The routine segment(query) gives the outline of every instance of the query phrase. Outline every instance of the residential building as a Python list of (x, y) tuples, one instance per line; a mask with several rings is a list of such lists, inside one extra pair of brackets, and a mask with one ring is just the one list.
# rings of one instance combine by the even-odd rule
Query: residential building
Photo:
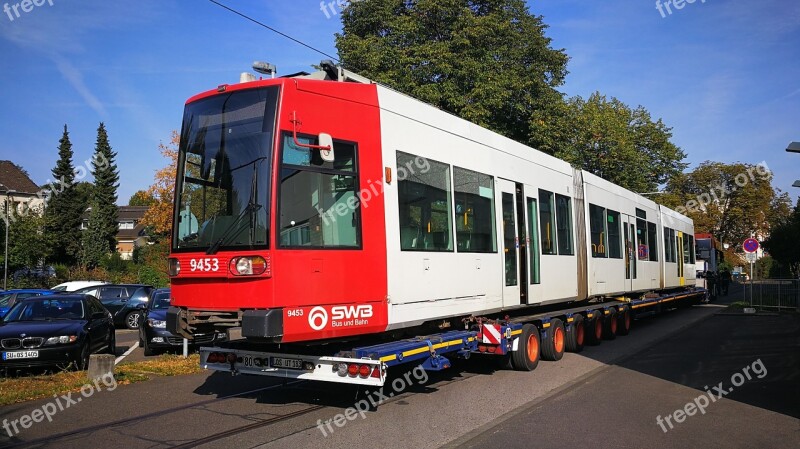
[(45, 205), (44, 196), (41, 189), (32, 181), (27, 173), (19, 166), (10, 161), (4, 160), (0, 162), (0, 204), (2, 204), (2, 213), (5, 214), (5, 201), (9, 200), (9, 214), (21, 215), (33, 211), (37, 213), (43, 213)]

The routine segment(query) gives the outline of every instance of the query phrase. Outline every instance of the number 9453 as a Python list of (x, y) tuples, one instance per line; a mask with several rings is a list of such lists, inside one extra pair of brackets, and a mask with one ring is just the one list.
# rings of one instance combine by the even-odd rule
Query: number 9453
[(192, 272), (214, 272), (219, 271), (219, 259), (215, 258), (206, 258), (202, 259), (190, 259), (190, 268)]

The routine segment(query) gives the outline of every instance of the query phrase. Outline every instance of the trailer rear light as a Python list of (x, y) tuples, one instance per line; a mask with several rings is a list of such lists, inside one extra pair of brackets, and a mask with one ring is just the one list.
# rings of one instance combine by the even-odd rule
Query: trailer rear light
[(343, 377), (347, 375), (348, 373), (348, 365), (345, 363), (340, 363), (336, 365), (334, 365), (334, 370), (339, 376)]
[(228, 353), (226, 358), (227, 362), (233, 364), (231, 363), (235, 363), (237, 361), (237, 357), (236, 354), (232, 353)]
[(267, 259), (260, 256), (248, 256), (246, 257), (236, 257), (231, 260), (229, 270), (235, 276), (256, 276), (264, 274), (270, 275), (270, 265)]
[(380, 378), (381, 376), (381, 367), (377, 365), (373, 371), (372, 370), (371, 377), (376, 378)]
[(491, 345), (487, 346), (487, 351), (490, 353), (496, 353), (498, 349), (498, 346), (494, 345)]
[(221, 363), (225, 361), (225, 357), (223, 354), (219, 353), (211, 353), (207, 358), (207, 363)]
[(359, 368), (359, 375), (364, 378), (366, 378), (370, 376), (371, 370), (370, 366), (368, 365), (361, 365)]
[(180, 273), (180, 262), (178, 259), (174, 258), (170, 258), (169, 261), (169, 276), (174, 277), (178, 276)]
[(312, 363), (308, 362), (304, 362), (303, 367), (305, 371), (314, 371), (315, 367), (316, 366)]
[(479, 347), (478, 348), (479, 352), (484, 353), (487, 351), (487, 346), (482, 344), (477, 346)]
[(350, 364), (348, 367), (348, 374), (353, 377), (355, 377), (359, 372), (359, 365), (355, 364)]

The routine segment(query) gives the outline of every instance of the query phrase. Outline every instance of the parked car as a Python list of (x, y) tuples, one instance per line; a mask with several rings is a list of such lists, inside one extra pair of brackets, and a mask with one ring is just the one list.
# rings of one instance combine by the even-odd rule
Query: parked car
[(57, 292), (51, 290), (35, 289), (19, 289), (17, 290), (11, 290), (0, 292), (0, 318), (2, 318), (17, 301), (25, 298), (56, 294)]
[(115, 331), (111, 313), (95, 298), (88, 295), (74, 294), (61, 294), (28, 298), (17, 302), (0, 322), (0, 371), (6, 371), (10, 369), (49, 366), (65, 367), (70, 366), (82, 370), (87, 368), (90, 354), (102, 352), (115, 354)]
[(12, 274), (12, 278), (17, 283), (20, 279), (27, 278), (41, 279), (43, 280), (51, 278), (56, 276), (56, 271), (54, 267), (50, 266), (43, 266), (45, 267), (31, 268), (25, 268), (17, 270)]
[(100, 281), (69, 281), (52, 287), (52, 290), (58, 291), (69, 292), (73, 292), (80, 289), (100, 285), (107, 284), (106, 282)]
[(89, 294), (100, 300), (101, 303), (112, 313), (115, 325), (121, 327), (126, 327), (133, 330), (138, 329), (141, 315), (147, 307), (147, 303), (150, 293), (154, 290), (153, 286), (137, 284), (105, 284), (97, 286), (88, 287), (77, 290), (75, 293)]
[[(151, 292), (147, 308), (141, 319), (139, 330), (139, 344), (143, 349), (145, 356), (151, 356), (160, 351), (181, 348), (183, 344), (183, 337), (174, 334), (166, 330), (166, 314), (171, 302), (170, 289), (156, 289)], [(225, 333), (213, 333), (204, 335), (195, 335), (194, 339), (189, 342), (191, 346), (195, 347), (202, 344), (209, 344), (226, 338)]]

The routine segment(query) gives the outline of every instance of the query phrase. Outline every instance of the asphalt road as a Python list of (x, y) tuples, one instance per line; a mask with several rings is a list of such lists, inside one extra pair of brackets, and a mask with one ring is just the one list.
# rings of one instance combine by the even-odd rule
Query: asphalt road
[[(497, 446), (513, 447), (693, 447), (800, 447), (798, 379), (800, 368), (800, 325), (797, 316), (738, 316), (714, 315), (723, 309), (716, 304), (669, 312), (659, 317), (636, 322), (631, 335), (587, 349), (582, 354), (566, 354), (562, 362), (542, 362), (534, 372), (494, 371), (488, 363), (464, 362), (442, 373), (424, 376), (417, 372), (394, 378), (382, 392), (388, 399), (374, 410), (344, 415), (363, 398), (353, 387), (292, 381), (283, 386), (279, 380), (253, 377), (233, 377), (219, 373), (158, 379), (148, 382), (99, 391), (53, 416), (51, 422), (36, 423), (10, 438), (0, 428), (0, 446), (79, 448), (95, 445), (131, 447), (251, 447), (298, 448), (334, 445), (417, 448)], [(676, 422), (674, 412), (704, 394), (704, 385), (732, 387), (731, 377), (747, 366), (752, 378), (706, 407), (705, 412)], [(14, 420), (48, 404), (45, 400), (0, 408), (0, 418)], [(655, 418), (672, 416), (673, 428), (663, 433)], [(117, 342), (121, 350), (126, 340), (137, 334), (120, 331)], [(760, 359), (767, 373), (758, 379), (753, 363)], [(368, 392), (374, 402), (382, 397)]]

